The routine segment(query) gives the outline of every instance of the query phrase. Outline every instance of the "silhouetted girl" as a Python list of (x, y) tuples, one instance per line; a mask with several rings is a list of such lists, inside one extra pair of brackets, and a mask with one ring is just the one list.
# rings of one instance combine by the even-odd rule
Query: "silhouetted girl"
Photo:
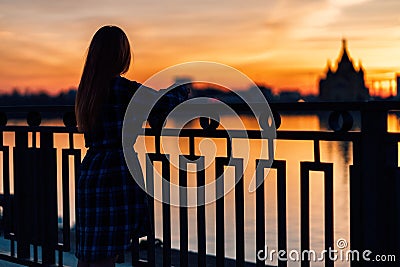
[[(78, 266), (114, 266), (117, 257), (130, 247), (130, 241), (133, 234), (138, 237), (145, 236), (149, 229), (148, 211), (145, 192), (136, 184), (129, 171), (125, 161), (122, 146), (122, 128), (125, 111), (133, 95), (139, 88), (140, 84), (120, 76), (128, 71), (131, 60), (130, 44), (124, 32), (116, 26), (104, 26), (95, 33), (89, 47), (86, 60), (78, 90), (75, 108), (79, 132), (84, 132), (85, 146), (89, 148), (82, 162), (80, 176), (77, 183), (77, 208), (76, 221)], [(183, 86), (169, 92), (163, 98), (162, 105), (156, 106), (161, 112), (153, 112), (154, 116), (166, 112), (187, 98), (187, 90)], [(158, 92), (146, 87), (139, 90), (149, 90), (148, 95), (157, 95)]]

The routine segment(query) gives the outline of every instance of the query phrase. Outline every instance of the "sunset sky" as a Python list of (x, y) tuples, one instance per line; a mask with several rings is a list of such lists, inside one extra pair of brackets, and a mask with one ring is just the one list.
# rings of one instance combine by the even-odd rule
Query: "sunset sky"
[(369, 88), (373, 82), (394, 79), (396, 72), (400, 72), (400, 0), (226, 0), (220, 1), (210, 0), (194, 1), (172, 0), (128, 0), (124, 1), (94, 0), (69, 1), (27, 0), (0, 0), (0, 93), (9, 92), (15, 87), (35, 91), (42, 90), (55, 93), (78, 85), (86, 50), (93, 34), (101, 25), (111, 24), (120, 26), (127, 33), (134, 51), (134, 63), (126, 77), (142, 82), (152, 75), (166, 67), (183, 62), (197, 60), (214, 61), (238, 68), (256, 82), (265, 84), (273, 88), (275, 92), (285, 89), (299, 89), (304, 93), (317, 93), (319, 76), (323, 75), (328, 59), (335, 63), (340, 51), (342, 38), (347, 38), (349, 51), (357, 66), (360, 59), (366, 72), (366, 81)]

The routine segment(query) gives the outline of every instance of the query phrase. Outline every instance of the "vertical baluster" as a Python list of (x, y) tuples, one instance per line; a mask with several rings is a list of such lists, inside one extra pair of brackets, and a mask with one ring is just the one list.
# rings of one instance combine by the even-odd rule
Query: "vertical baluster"
[[(69, 156), (73, 156), (74, 162), (74, 175), (76, 182), (79, 176), (80, 172), (81, 156), (81, 149), (74, 149), (73, 138), (73, 133), (69, 133), (69, 149), (62, 149), (62, 187), (63, 209), (63, 251), (70, 251), (71, 247), (71, 242), (70, 237), (71, 233), (70, 224), (70, 175), (69, 171), (70, 167), (69, 162)], [(76, 195), (75, 198), (75, 203), (77, 203), (76, 200)], [(77, 181), (74, 185), (77, 186)], [(76, 237), (76, 243), (78, 240)]]
[[(277, 169), (277, 198), (278, 230), (278, 251), (287, 251), (287, 238), (286, 229), (287, 225), (286, 220), (286, 161), (274, 161), (273, 167)], [(287, 261), (279, 261), (278, 264), (279, 267), (287, 266)]]
[(198, 203), (197, 210), (197, 226), (198, 248), (198, 266), (206, 266), (206, 230), (205, 207), (205, 164), (204, 157), (199, 157), (197, 168), (197, 199)]
[(225, 243), (224, 245), (225, 240), (224, 213), (225, 213), (224, 206), (224, 167), (227, 160), (226, 158), (216, 158), (216, 196), (219, 197), (216, 201), (216, 266), (224, 266), (225, 254)]
[(61, 267), (63, 266), (63, 252), (61, 248), (59, 251), (58, 249), (58, 266)]
[(153, 155), (151, 154), (146, 154), (146, 189), (148, 193), (148, 198), (149, 218), (152, 229), (151, 230), (147, 237), (148, 245), (147, 250), (147, 254), (148, 262), (149, 266), (155, 266), (155, 231), (154, 224), (155, 226), (154, 213), (154, 177), (153, 160), (152, 162)]
[(188, 266), (188, 220), (187, 197), (187, 165), (188, 161), (185, 156), (179, 156), (179, 190), (180, 206), (179, 210), (180, 224), (180, 266), (184, 267)]
[[(265, 206), (264, 199), (265, 201), (264, 194), (264, 164), (261, 163), (259, 159), (256, 162), (256, 183), (258, 187), (256, 189), (256, 252), (263, 251), (266, 253), (265, 248)], [(260, 258), (256, 257), (256, 263), (257, 267), (265, 266), (265, 262)], [(267, 255), (259, 255), (262, 257)]]
[(69, 251), (70, 249), (70, 213), (69, 192), (70, 194), (69, 187), (69, 149), (67, 150), (63, 149), (62, 152), (62, 190), (63, 212), (63, 247), (64, 251)]
[[(301, 162), (301, 251), (310, 251), (310, 234), (309, 225), (310, 227), (309, 194), (310, 191), (309, 186), (310, 180), (309, 171), (320, 171), (324, 172), (325, 182), (324, 186), (325, 204), (324, 208), (325, 230), (325, 249), (328, 250), (334, 246), (333, 241), (334, 232), (333, 225), (333, 163)], [(325, 266), (333, 266), (333, 263), (328, 256), (325, 260)], [(307, 258), (303, 258), (302, 266), (309, 266), (310, 262)], [(310, 255), (306, 253), (305, 255), (310, 257)]]
[[(329, 170), (325, 171), (324, 187), (325, 201), (325, 208), (324, 206), (325, 212), (325, 249), (329, 251), (329, 248), (334, 248), (334, 222), (333, 189), (333, 165), (328, 165), (330, 166)], [(326, 257), (325, 262), (325, 266), (332, 267), (334, 266), (334, 262), (332, 261), (331, 257)]]
[(10, 241), (10, 251), (11, 257), (15, 257), (15, 237), (12, 233), (10, 236), (11, 240)]
[(171, 235), (170, 212), (170, 166), (168, 157), (165, 155), (162, 156), (162, 183), (163, 215), (163, 267), (171, 267)]
[[(301, 201), (301, 247), (300, 251), (309, 250), (310, 246), (310, 242), (309, 219), (309, 174), (308, 169), (305, 168), (302, 161), (301, 166), (300, 188)], [(310, 262), (306, 259), (301, 261), (301, 267), (306, 267), (310, 266)]]
[(31, 229), (32, 233), (32, 237), (31, 242), (33, 243), (33, 247), (34, 261), (38, 263), (38, 245), (42, 245), (44, 240), (44, 233), (46, 230), (42, 223), (42, 219), (45, 214), (44, 208), (46, 203), (45, 204), (44, 196), (47, 192), (43, 191), (41, 187), (41, 179), (40, 174), (38, 175), (41, 171), (37, 164), (40, 164), (40, 160), (38, 156), (39, 151), (41, 151), (37, 147), (37, 132), (32, 130), (32, 147), (28, 149), (29, 157), (29, 161), (31, 161), (30, 170), (30, 177), (26, 177), (29, 181), (30, 185), (30, 189), (32, 196), (32, 200), (35, 203), (32, 205), (30, 217), (32, 221), (32, 225)]
[(240, 267), (244, 267), (245, 263), (245, 254), (244, 231), (244, 196), (243, 173), (243, 159), (233, 159), (230, 161), (234, 161), (235, 167), (235, 183), (236, 181), (235, 190), (235, 209), (236, 231), (236, 266)]
[[(70, 177), (69, 168), (69, 156), (71, 155), (75, 158), (79, 154), (80, 157), (80, 150), (74, 149), (74, 134), (71, 132), (68, 134), (69, 148), (70, 149), (62, 150), (62, 190), (63, 212), (63, 251), (70, 251), (70, 233), (71, 235), (70, 226), (70, 190), (69, 186), (70, 182), (69, 175)], [(74, 162), (74, 170), (79, 169), (80, 163), (76, 164)]]
[[(77, 197), (76, 191), (77, 193), (78, 180), (80, 176), (80, 172), (81, 156), (81, 150), (77, 149), (75, 153), (74, 160), (74, 168), (75, 184), (74, 182), (75, 188), (75, 214), (77, 214), (76, 210), (77, 208), (76, 202), (78, 204)], [(75, 248), (77, 248), (78, 241), (79, 236), (78, 235), (78, 231), (75, 230)]]
[(314, 140), (313, 143), (314, 157), (314, 161), (317, 163), (321, 162), (320, 161), (320, 147), (319, 143), (320, 144), (319, 140)]
[[(12, 229), (13, 212), (12, 211), (13, 207), (12, 203), (13, 199), (10, 194), (10, 183), (9, 160), (9, 147), (2, 147), (1, 149), (3, 153), (3, 181), (4, 203), (3, 210), (4, 230), (4, 234), (5, 238), (9, 238), (10, 234), (15, 229)], [(2, 131), (0, 135), (3, 140), (3, 134)], [(3, 141), (2, 139), (1, 142), (1, 146), (3, 146)], [(12, 248), (11, 246), (10, 251)]]

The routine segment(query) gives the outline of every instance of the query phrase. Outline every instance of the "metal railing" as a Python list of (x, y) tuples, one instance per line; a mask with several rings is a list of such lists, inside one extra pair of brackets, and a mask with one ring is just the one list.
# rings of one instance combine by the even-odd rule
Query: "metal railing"
[[(278, 130), (277, 140), (304, 140), (313, 142), (313, 161), (301, 161), (300, 166), (300, 250), (310, 250), (310, 171), (324, 172), (324, 249), (334, 248), (334, 207), (333, 162), (322, 162), (320, 146), (321, 141), (346, 141), (352, 143), (353, 164), (350, 168), (350, 249), (362, 251), (368, 249), (377, 254), (398, 254), (400, 247), (400, 211), (400, 187), (398, 161), (400, 134), (388, 132), (387, 122), (388, 112), (400, 109), (399, 102), (367, 102), (363, 103), (306, 103), (270, 104)], [(0, 107), (0, 150), (2, 154), (2, 175), (3, 193), (0, 204), (3, 212), (2, 225), (4, 237), (10, 241), (9, 252), (0, 253), (0, 259), (29, 266), (63, 264), (63, 253), (71, 250), (70, 201), (70, 158), (73, 158), (75, 179), (79, 176), (79, 165), (81, 161), (81, 149), (74, 145), (74, 136), (78, 134), (72, 106)], [(162, 220), (163, 238), (162, 253), (155, 245), (155, 232), (149, 234), (146, 257), (142, 260), (137, 240), (133, 241), (132, 256), (132, 265), (156, 266), (162, 256), (162, 266), (190, 266), (193, 262), (193, 256), (198, 266), (210, 265), (221, 266), (232, 264), (226, 257), (225, 246), (224, 196), (216, 201), (215, 210), (216, 218), (215, 257), (207, 256), (206, 227), (206, 213), (204, 204), (197, 207), (197, 253), (193, 255), (188, 248), (188, 207), (179, 207), (180, 248), (178, 252), (171, 248), (171, 208), (169, 204), (162, 204)], [(244, 199), (243, 170), (243, 159), (237, 158), (229, 162), (233, 138), (261, 139), (261, 130), (238, 130), (232, 135), (214, 125), (205, 123), (202, 129), (165, 129), (161, 135), (189, 138), (189, 155), (180, 155), (179, 183), (184, 189), (187, 185), (187, 164), (193, 162), (199, 165), (204, 164), (204, 157), (195, 154), (195, 138), (222, 138), (226, 140), (227, 156), (215, 158), (215, 176), (223, 175), (225, 166), (232, 165), (235, 169), (235, 243), (235, 266), (252, 266), (245, 259)], [(287, 160), (274, 160), (271, 168), (277, 171), (277, 216), (278, 250), (287, 250)], [(280, 115), (286, 112), (325, 114), (320, 118), (333, 130), (321, 131), (293, 131), (279, 130)], [(265, 186), (259, 186), (256, 191), (256, 206), (255, 239), (257, 252), (265, 248)], [(163, 180), (170, 181), (170, 163), (160, 147), (162, 141), (158, 131), (149, 128), (145, 130), (147, 136), (154, 136), (155, 152), (148, 155), (151, 162), (161, 162)], [(62, 148), (61, 187), (57, 184), (57, 155), (53, 136), (58, 133), (68, 134), (68, 148)], [(41, 117), (49, 115), (63, 118), (64, 126), (41, 126)], [(257, 159), (256, 180), (263, 185), (264, 181), (264, 169), (269, 167), (266, 159)], [(146, 167), (146, 178), (147, 190), (154, 190), (154, 172), (149, 163)], [(7, 125), (7, 118), (18, 115), (27, 118), (27, 126)], [(57, 191), (62, 193), (62, 231), (59, 230), (58, 219)], [(15, 147), (4, 145), (3, 135), (7, 132), (14, 133)], [(206, 178), (204, 171), (197, 171), (197, 186), (204, 186)], [(168, 183), (162, 183), (163, 201), (171, 197)], [(375, 266), (373, 262), (355, 261), (350, 266)], [(248, 112), (246, 105), (231, 105), (236, 112)], [(351, 129), (356, 117), (360, 119), (360, 129)], [(150, 199), (149, 204), (150, 213), (154, 215), (154, 200)], [(198, 190), (197, 195), (198, 202), (204, 198), (204, 191)], [(326, 257), (325, 266), (334, 266), (334, 261)], [(179, 253), (179, 262), (172, 262), (173, 253)], [(264, 261), (256, 259), (256, 266), (266, 266)], [(287, 266), (287, 261), (278, 261), (278, 266)], [(302, 261), (301, 266), (310, 266), (310, 261)], [(384, 266), (397, 266), (394, 262)], [(10, 165), (14, 176), (10, 175)], [(183, 189), (180, 194), (188, 194)], [(38, 141), (36, 133), (41, 134)], [(13, 158), (9, 158), (12, 149)]]

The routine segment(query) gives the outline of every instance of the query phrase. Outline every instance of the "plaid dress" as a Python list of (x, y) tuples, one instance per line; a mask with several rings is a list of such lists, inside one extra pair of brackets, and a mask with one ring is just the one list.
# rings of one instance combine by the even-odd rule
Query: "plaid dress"
[[(90, 133), (85, 133), (85, 146), (89, 148), (82, 162), (80, 175), (77, 182), (76, 224), (77, 240), (77, 247), (76, 256), (80, 261), (92, 262), (120, 255), (130, 247), (132, 236), (141, 237), (147, 235), (151, 225), (148, 214), (146, 193), (138, 186), (132, 177), (126, 164), (122, 147), (122, 127), (126, 109), (133, 95), (141, 87), (139, 83), (119, 77), (112, 81), (112, 88), (111, 93), (103, 107), (100, 126), (97, 130)], [(154, 109), (160, 112), (153, 112), (148, 120), (156, 123), (175, 106), (187, 98), (187, 90), (183, 87), (179, 87), (168, 92), (160, 99)], [(159, 92), (142, 86), (141, 90), (147, 90), (146, 96), (150, 98), (159, 96)], [(143, 175), (140, 170), (141, 177), (143, 180)]]

